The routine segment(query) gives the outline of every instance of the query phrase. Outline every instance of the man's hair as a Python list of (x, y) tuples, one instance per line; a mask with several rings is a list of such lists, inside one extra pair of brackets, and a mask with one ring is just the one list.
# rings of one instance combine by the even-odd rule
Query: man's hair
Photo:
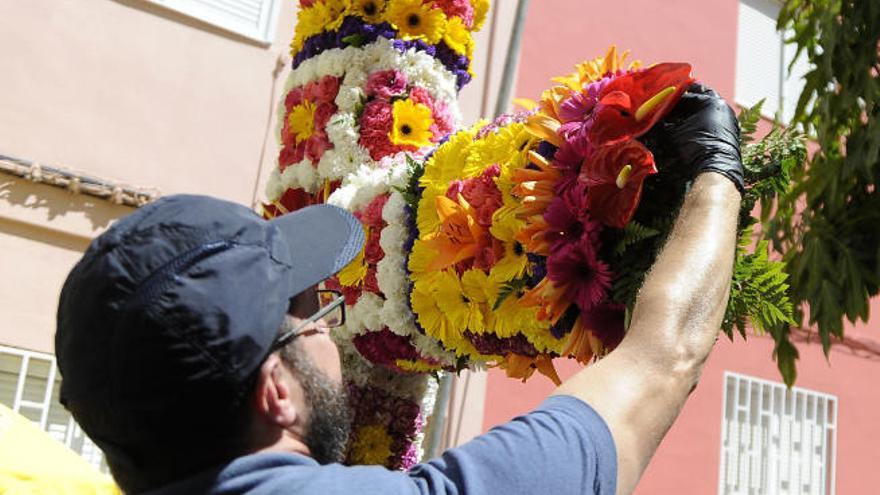
[[(102, 450), (114, 479), (125, 492), (134, 493), (157, 488), (220, 465), (249, 452), (252, 447), (251, 428), (254, 416), (252, 397), (260, 374), (261, 364), (255, 371), (240, 397), (232, 398), (220, 398), (214, 403), (201, 404), (197, 407), (177, 407), (173, 404), (163, 404), (154, 410), (131, 415), (123, 412), (88, 408), (72, 401), (66, 406), (82, 428)], [(292, 369), (301, 359), (295, 345), (287, 345), (282, 354), (285, 363)], [(114, 431), (112, 436), (103, 437), (96, 432)], [(279, 331), (284, 332), (288, 327), (286, 320)]]

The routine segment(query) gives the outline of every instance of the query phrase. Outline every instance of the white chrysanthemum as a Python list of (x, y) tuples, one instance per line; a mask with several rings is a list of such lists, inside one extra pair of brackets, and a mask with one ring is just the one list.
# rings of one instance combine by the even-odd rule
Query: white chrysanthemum
[(331, 193), (326, 202), (329, 204), (342, 208), (349, 211), (353, 211), (349, 207), (356, 192), (355, 188), (351, 186), (341, 186)]
[(337, 105), (339, 112), (353, 112), (366, 98), (363, 88), (363, 85), (350, 85), (346, 82), (341, 85), (335, 100), (335, 104)]
[(380, 313), (384, 300), (375, 294), (367, 292), (363, 292), (359, 298), (357, 303), (351, 308), (354, 312), (358, 313), (360, 317), (360, 322), (364, 329), (371, 331), (377, 331), (382, 329), (383, 325), (381, 320)]
[(320, 184), (315, 168), (309, 160), (304, 160), (296, 165), (295, 169), (298, 182), (300, 187), (310, 193), (312, 193), (316, 191)]
[(266, 184), (265, 193), (268, 202), (273, 202), (278, 200), (284, 193), (285, 189), (281, 182), (281, 175), (279, 172), (278, 168), (274, 168), (271, 172)]
[(283, 190), (290, 188), (296, 188), (300, 187), (299, 174), (297, 169), (300, 167), (311, 167), (311, 163), (307, 159), (287, 167), (285, 169), (280, 175), (280, 179)]
[(412, 334), (414, 327), (412, 323), (413, 318), (411, 311), (404, 301), (398, 300), (390, 299), (385, 301), (381, 311), (381, 318), (384, 324), (393, 332), (399, 335), (407, 336)]

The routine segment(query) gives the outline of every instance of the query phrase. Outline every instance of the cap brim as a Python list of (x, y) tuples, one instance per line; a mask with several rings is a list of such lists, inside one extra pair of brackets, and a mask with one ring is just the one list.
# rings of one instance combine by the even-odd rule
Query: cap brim
[(339, 272), (358, 255), (364, 244), (364, 231), (360, 223), (352, 214), (341, 208), (326, 203), (307, 207), (276, 218), (270, 221), (283, 235), (290, 250), (294, 276), (290, 286), (290, 298)]

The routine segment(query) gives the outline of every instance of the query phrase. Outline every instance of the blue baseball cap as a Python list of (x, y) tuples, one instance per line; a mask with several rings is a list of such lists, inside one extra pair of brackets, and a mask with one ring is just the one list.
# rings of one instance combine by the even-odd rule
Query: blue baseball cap
[(293, 297), (343, 269), (361, 250), (364, 240), (363, 228), (350, 213), (331, 205), (314, 205), (268, 221), (244, 206), (206, 196), (178, 195), (161, 198), (122, 219), (93, 241), (69, 275), (60, 294), (55, 341), (58, 365), (62, 376), (61, 401), (73, 411), (104, 411), (100, 419), (84, 429), (100, 443), (128, 443), (123, 437), (148, 431), (170, 409), (185, 410), (187, 404), (233, 404), (249, 391), (259, 367), (269, 353)]

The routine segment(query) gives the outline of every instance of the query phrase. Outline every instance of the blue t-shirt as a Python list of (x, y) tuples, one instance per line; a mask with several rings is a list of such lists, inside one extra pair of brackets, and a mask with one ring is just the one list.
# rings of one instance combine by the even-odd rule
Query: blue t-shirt
[(192, 494), (229, 495), (235, 494), (268, 495), (316, 494), (321, 495), (437, 494), (452, 495), (502, 494), (507, 495), (547, 493), (552, 495), (583, 494), (614, 495), (616, 488), (617, 458), (611, 433), (602, 418), (587, 404), (571, 396), (552, 396), (534, 411), (495, 428), (459, 447), (448, 450), (440, 457), (415, 466), (408, 472), (392, 471), (376, 466), (320, 465), (311, 458), (296, 454), (272, 453), (254, 454), (236, 459), (224, 467), (199, 474), (152, 492), (153, 495)]

